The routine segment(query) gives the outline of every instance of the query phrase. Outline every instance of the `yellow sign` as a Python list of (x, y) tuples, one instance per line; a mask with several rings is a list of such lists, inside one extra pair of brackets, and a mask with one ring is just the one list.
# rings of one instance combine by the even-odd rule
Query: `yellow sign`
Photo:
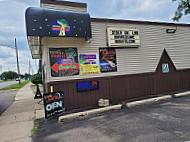
[(88, 64), (90, 65), (81, 65), (80, 71), (81, 69), (81, 75), (93, 74), (97, 74), (100, 73), (100, 67), (96, 65)]
[(96, 74), (100, 73), (100, 69), (99, 62), (98, 54), (80, 54), (79, 56), (80, 70), (80, 74), (83, 75), (92, 74)]
[(139, 30), (137, 29), (133, 29), (117, 28), (107, 28), (108, 40), (108, 46), (111, 47), (136, 47), (140, 46), (140, 41)]

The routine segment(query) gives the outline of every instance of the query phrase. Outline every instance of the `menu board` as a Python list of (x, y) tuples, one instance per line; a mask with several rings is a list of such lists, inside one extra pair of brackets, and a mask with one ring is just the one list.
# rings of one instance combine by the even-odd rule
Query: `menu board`
[(75, 75), (79, 75), (79, 70), (78, 55), (77, 48), (50, 48), (49, 51), (50, 62), (51, 68), (51, 76), (53, 77), (70, 76)]
[(116, 53), (115, 48), (101, 48), (99, 49), (100, 61), (100, 68), (101, 72), (117, 72), (117, 66), (116, 57)]
[(108, 46), (111, 47), (136, 47), (140, 46), (140, 41), (139, 30), (137, 29), (133, 29), (117, 28), (107, 28), (108, 40)]
[(100, 73), (100, 69), (99, 62), (98, 54), (80, 54), (79, 57), (80, 69), (80, 73), (81, 75), (94, 74)]

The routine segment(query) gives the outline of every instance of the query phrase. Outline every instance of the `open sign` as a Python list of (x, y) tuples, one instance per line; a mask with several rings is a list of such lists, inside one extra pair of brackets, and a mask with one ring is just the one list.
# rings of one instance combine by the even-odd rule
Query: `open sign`
[(64, 108), (64, 94), (61, 90), (60, 92), (56, 92), (44, 94), (43, 96), (44, 106), (45, 114), (45, 118), (48, 118), (56, 114), (56, 113), (60, 113), (63, 112)]

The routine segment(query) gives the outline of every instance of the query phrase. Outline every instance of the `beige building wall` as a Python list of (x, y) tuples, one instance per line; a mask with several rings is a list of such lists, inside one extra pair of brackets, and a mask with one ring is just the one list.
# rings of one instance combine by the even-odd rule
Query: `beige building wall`
[[(63, 81), (77, 79), (81, 79), (99, 77), (114, 76), (118, 75), (135, 74), (140, 73), (155, 72), (156, 68), (158, 64), (162, 53), (165, 48), (175, 65), (177, 69), (185, 69), (190, 68), (190, 47), (189, 49), (190, 41), (190, 27), (186, 27), (178, 26), (176, 33), (170, 34), (165, 32), (167, 28), (177, 28), (172, 26), (156, 25), (134, 24), (115, 23), (95, 22), (91, 22), (92, 30), (92, 37), (88, 42), (83, 38), (54, 37), (43, 37), (43, 46), (42, 63), (46, 64), (47, 78), (46, 82), (53, 81)], [(81, 54), (88, 53), (99, 54), (99, 47), (107, 47), (107, 36), (106, 31), (107, 27), (122, 28), (135, 28), (139, 29), (140, 36), (141, 40), (141, 45), (137, 48), (116, 48), (117, 60), (117, 72), (111, 72), (88, 75), (81, 75), (58, 77), (51, 77), (50, 61), (49, 56), (49, 48), (65, 48), (74, 47), (78, 49), (78, 55)]]
[(41, 7), (44, 8), (52, 9), (59, 10), (73, 11), (78, 12), (87, 12), (87, 8), (80, 7), (76, 7), (61, 5), (51, 4), (41, 3)]

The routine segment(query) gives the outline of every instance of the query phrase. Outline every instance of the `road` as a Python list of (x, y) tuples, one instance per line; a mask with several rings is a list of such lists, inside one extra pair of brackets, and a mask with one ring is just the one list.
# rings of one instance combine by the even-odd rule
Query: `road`
[(17, 90), (10, 90), (12, 91), (8, 90), (10, 91), (0, 91), (0, 115), (5, 111), (8, 106), (9, 108), (9, 104), (10, 106), (14, 100), (14, 95), (16, 94)]
[[(11, 105), (11, 104), (14, 100), (14, 95), (16, 94), (17, 90), (11, 90), (3, 91), (4, 90), (0, 91), (0, 115), (4, 112), (9, 105)], [(15, 80), (13, 81), (9, 81), (0, 83), (0, 89), (8, 86), (14, 84), (19, 83), (15, 81)]]
[(149, 105), (144, 105), (136, 107), (130, 108), (126, 108), (121, 110), (104, 113), (99, 115), (93, 116), (86, 118), (77, 119), (63, 122), (64, 123), (58, 123), (56, 118), (48, 120), (37, 120), (39, 127), (39, 131), (36, 132), (34, 142), (54, 142), (52, 141), (60, 142), (99, 142), (97, 141), (104, 142), (183, 142), (190, 141), (190, 122), (189, 124), (190, 116), (190, 95), (189, 97), (175, 98), (170, 100), (164, 101)]
[(0, 83), (0, 89), (8, 86), (14, 84), (19, 83), (15, 81), (15, 80), (13, 81), (9, 81)]

